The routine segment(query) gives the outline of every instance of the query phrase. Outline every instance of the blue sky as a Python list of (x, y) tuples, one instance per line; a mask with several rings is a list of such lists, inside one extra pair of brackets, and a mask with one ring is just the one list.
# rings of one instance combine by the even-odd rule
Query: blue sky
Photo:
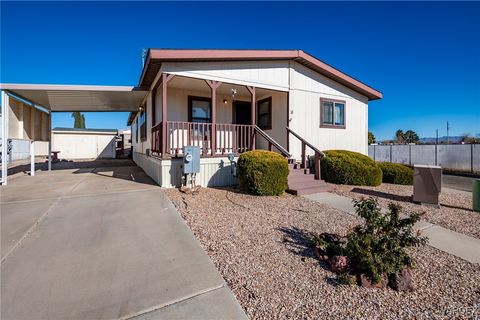
[[(276, 2), (214, 2), (176, 3), (154, 2), (5, 2), (1, 1), (1, 82), (20, 83), (90, 84), (105, 85), (134, 85), (138, 83), (141, 67), (141, 48), (207, 48), (302, 49), (383, 92), (384, 100), (370, 102), (369, 117), (369, 128), (380, 139), (390, 139), (397, 129), (413, 129), (423, 136), (434, 136), (437, 127), (441, 136), (446, 134), (446, 120), (450, 122), (452, 135), (467, 133), (480, 135), (480, 3), (416, 2), (389, 3), (385, 2), (359, 3), (340, 3), (308, 2), (302, 3)], [(108, 128), (124, 128), (128, 114), (90, 113), (85, 115), (87, 127)], [(54, 114), (52, 126), (73, 126), (73, 120), (69, 114)]]

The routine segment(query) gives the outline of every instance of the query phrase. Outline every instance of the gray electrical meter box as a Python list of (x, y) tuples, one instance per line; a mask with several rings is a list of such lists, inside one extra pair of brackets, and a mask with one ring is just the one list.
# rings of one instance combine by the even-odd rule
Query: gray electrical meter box
[(200, 147), (198, 146), (185, 146), (183, 149), (183, 174), (199, 173), (200, 171)]
[(416, 202), (436, 205), (439, 206), (439, 196), (441, 191), (442, 183), (442, 169), (440, 166), (418, 165), (414, 165), (413, 201)]

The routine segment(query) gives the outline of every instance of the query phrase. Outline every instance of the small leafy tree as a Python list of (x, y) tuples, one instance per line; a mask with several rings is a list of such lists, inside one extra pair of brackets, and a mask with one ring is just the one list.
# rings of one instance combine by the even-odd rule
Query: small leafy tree
[(369, 145), (375, 143), (376, 141), (376, 139), (373, 133), (372, 132), (368, 132), (368, 143)]
[(74, 119), (74, 128), (85, 128), (85, 119), (84, 115), (79, 112), (74, 112), (73, 111), (72, 116)]
[(395, 139), (397, 143), (403, 143), (405, 142), (405, 138), (403, 130), (400, 129), (396, 131), (395, 135)]
[(470, 144), (476, 144), (480, 143), (480, 137), (474, 137), (469, 134), (470, 133), (465, 133), (461, 135), (463, 136), (462, 137), (461, 142), (467, 143)]
[(418, 143), (419, 139), (419, 137), (417, 133), (412, 130), (407, 130), (404, 135), (404, 139), (406, 143)]
[(400, 218), (399, 214), (401, 210), (400, 206), (390, 202), (387, 213), (382, 213), (377, 201), (371, 197), (366, 199), (354, 200), (354, 206), (357, 214), (365, 220), (365, 224), (356, 226), (353, 230), (347, 237), (347, 243), (345, 249), (345, 254), (349, 258), (354, 273), (359, 274), (364, 274), (370, 278), (373, 283), (378, 283), (381, 279), (382, 274), (392, 274), (397, 272), (406, 266), (411, 266), (412, 262), (412, 258), (404, 251), (405, 247), (423, 245), (427, 243), (427, 238), (418, 236), (413, 230), (413, 225), (420, 219), (419, 215), (414, 213), (405, 218)]

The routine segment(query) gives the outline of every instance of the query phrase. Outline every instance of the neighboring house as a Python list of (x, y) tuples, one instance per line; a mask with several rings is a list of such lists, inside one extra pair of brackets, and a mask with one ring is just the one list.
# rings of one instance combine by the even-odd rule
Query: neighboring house
[(182, 173), (182, 148), (187, 145), (197, 145), (201, 147), (201, 172), (196, 182), (204, 186), (224, 186), (236, 183), (229, 167), (228, 154), (238, 155), (246, 150), (265, 149), (281, 150), (285, 155), (300, 161), (305, 157), (302, 144), (309, 144), (321, 150), (332, 149), (345, 149), (368, 154), (368, 101), (383, 98), (381, 93), (300, 50), (183, 50), (149, 49), (138, 87), (149, 90), (138, 111), (131, 113), (129, 120), (132, 130), (133, 160), (163, 187), (179, 186)]
[(124, 157), (130, 157), (131, 155), (132, 142), (131, 139), (131, 129), (130, 128), (123, 130), (119, 130), (117, 142), (117, 156)]
[(93, 129), (63, 128), (55, 127), (57, 128), (52, 129), (52, 151), (58, 151), (60, 152), (58, 156), (61, 159), (85, 159), (108, 158), (116, 158), (116, 138), (118, 133), (118, 129)]

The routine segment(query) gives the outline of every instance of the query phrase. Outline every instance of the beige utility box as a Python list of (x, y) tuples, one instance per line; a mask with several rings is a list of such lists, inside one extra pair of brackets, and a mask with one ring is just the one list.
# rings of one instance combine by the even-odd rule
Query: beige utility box
[(439, 205), (439, 196), (441, 191), (442, 179), (442, 169), (440, 166), (418, 165), (414, 165), (414, 182), (413, 201), (428, 204)]

